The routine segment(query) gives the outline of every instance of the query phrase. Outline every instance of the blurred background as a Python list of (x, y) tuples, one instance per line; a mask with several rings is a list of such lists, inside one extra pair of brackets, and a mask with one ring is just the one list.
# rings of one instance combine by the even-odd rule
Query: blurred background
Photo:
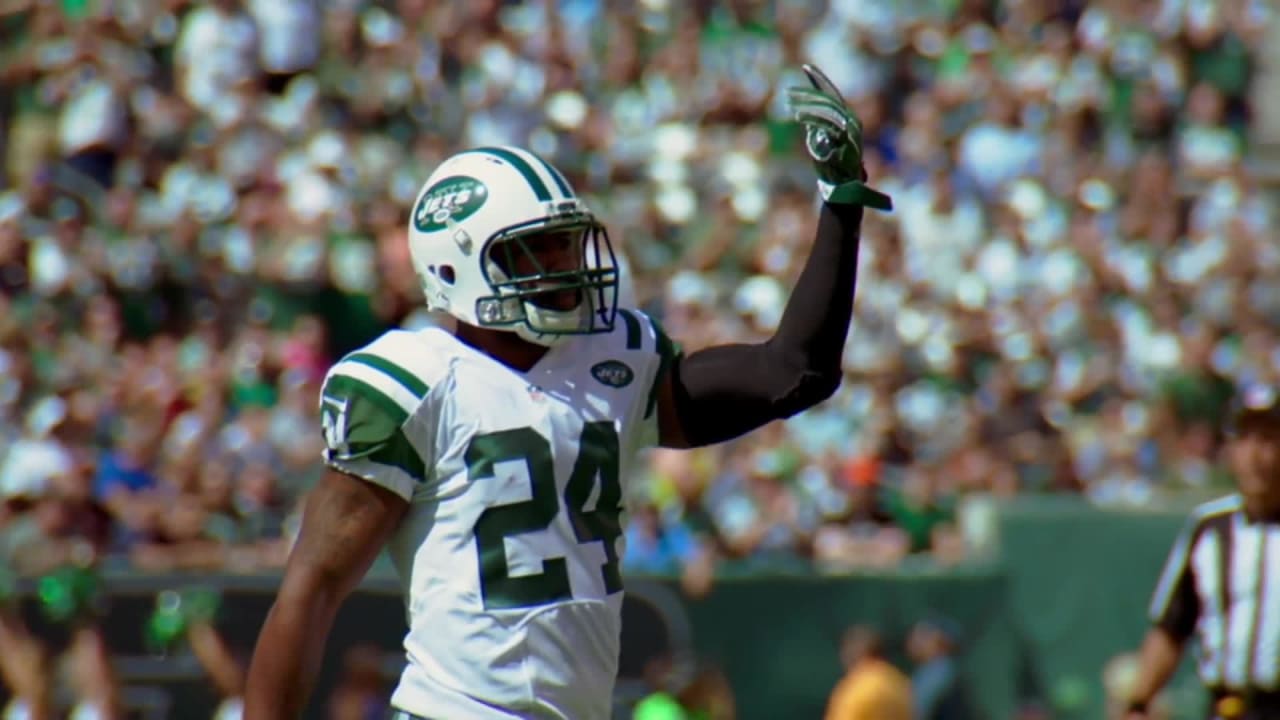
[[(1280, 171), (1280, 22), (1265, 0), (187, 0), (0, 0), (0, 698), (6, 718), (237, 717), (244, 667), (298, 524), (298, 507), (321, 471), (316, 393), (330, 363), (389, 328), (429, 326), (405, 247), (406, 216), (419, 185), (444, 156), (479, 143), (525, 145), (560, 166), (601, 217), (629, 263), (632, 297), (686, 347), (769, 337), (804, 259), (816, 219), (813, 175), (778, 91), (801, 81), (799, 62), (816, 62), (837, 82), (867, 127), (867, 169), (897, 210), (865, 218), (856, 313), (840, 392), (820, 408), (731, 444), (696, 452), (655, 451), (629, 486), (633, 511), (624, 564), (631, 579), (617, 717), (820, 717), (848, 662), (875, 645), (904, 671), (931, 719), (1108, 718), (1125, 690), (1155, 574), (1188, 507), (1232, 489), (1220, 452), (1222, 414), (1234, 392), (1275, 386), (1280, 365), (1280, 247), (1271, 235)], [(339, 619), (311, 717), (380, 718), (400, 664), (401, 609), (390, 570), (380, 562)], [(1171, 717), (1198, 717), (1195, 682), (1183, 674), (1163, 702)]]

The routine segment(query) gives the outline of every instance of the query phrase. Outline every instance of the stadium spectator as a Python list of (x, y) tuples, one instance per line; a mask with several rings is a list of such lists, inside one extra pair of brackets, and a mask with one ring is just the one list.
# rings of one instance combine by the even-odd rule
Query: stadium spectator
[(828, 720), (912, 720), (913, 716), (910, 679), (886, 659), (886, 648), (878, 632), (872, 628), (857, 625), (846, 632), (841, 643), (840, 654), (846, 673), (831, 693), (824, 718)]
[(49, 681), (48, 653), (43, 644), (26, 626), (14, 608), (7, 603), (4, 607), (0, 607), (0, 642), (6, 649), (0, 656), (0, 677), (12, 696), (10, 700), (0, 711), (0, 718), (7, 720), (45, 720), (52, 717), (52, 687)]
[[(317, 381), (331, 362), (388, 326), (429, 324), (404, 247), (404, 216), (425, 170), (463, 145), (508, 142), (531, 147), (567, 169), (578, 188), (610, 190), (589, 200), (610, 218), (639, 302), (693, 344), (760, 338), (775, 325), (808, 228), (811, 195), (788, 151), (796, 136), (775, 92), (803, 59), (822, 63), (866, 116), (869, 171), (900, 201), (897, 213), (866, 220), (861, 287), (842, 391), (819, 411), (788, 421), (750, 445), (708, 452), (675, 491), (658, 455), (631, 488), (676, 538), (686, 526), (721, 558), (788, 563), (813, 558), (834, 568), (898, 562), (908, 552), (964, 557), (953, 535), (898, 502), (916, 493), (919, 468), (941, 468), (930, 492), (961, 507), (970, 493), (1082, 492), (1102, 505), (1144, 504), (1167, 492), (1211, 493), (1228, 482), (1218, 431), (1223, 397), (1240, 383), (1275, 381), (1280, 255), (1269, 236), (1274, 204), (1248, 167), (1256, 53), (1271, 10), (1264, 2), (967, 3), (866, 8), (817, 0), (795, 3), (655, 4), (613, 17), (596, 3), (236, 2), (10, 3), (0, 5), (0, 69), (11, 92), (0, 98), (4, 176), (0, 197), (0, 485), (41, 484), (72, 456), (100, 456), (98, 489), (116, 517), (120, 552), (153, 531), (156, 498), (205, 514), (219, 543), (278, 535), (317, 473), (317, 439), (290, 435), (314, 409)], [(234, 489), (192, 485), (189, 457), (231, 459)], [(26, 421), (58, 398), (76, 427), (48, 434)], [(875, 474), (850, 483), (843, 467), (871, 462)]]
[[(639, 304), (696, 345), (765, 337), (777, 321), (813, 203), (776, 90), (794, 82), (783, 70), (811, 60), (827, 69), (866, 121), (868, 170), (900, 207), (866, 220), (861, 281), (841, 391), (823, 407), (756, 436), (750, 444), (677, 456), (656, 451), (630, 484), (636, 515), (625, 560), (630, 572), (679, 569), (689, 595), (708, 592), (715, 562), (761, 569), (811, 564), (831, 573), (897, 565), (916, 555), (957, 563), (975, 554), (961, 539), (991, 532), (962, 527), (971, 496), (1065, 491), (1107, 506), (1147, 506), (1173, 494), (1216, 495), (1233, 487), (1221, 432), (1229, 399), (1241, 386), (1279, 382), (1280, 259), (1273, 188), (1257, 174), (1256, 115), (1273, 97), (1251, 97), (1272, 5), (1260, 0), (888, 3), (830, 1), (641, 3), (619, 14), (587, 0), (439, 3), (420, 0), (0, 1), (0, 405), (0, 562), (36, 576), (93, 546), (109, 559), (151, 569), (195, 568), (250, 572), (283, 564), (305, 494), (319, 473), (319, 439), (305, 434), (325, 369), (388, 325), (430, 325), (405, 248), (405, 216), (425, 170), (464, 145), (508, 142), (533, 148), (566, 170), (607, 218)], [(34, 651), (1, 637), (5, 682), (38, 705), (53, 680), (23, 673)]]
[(243, 697), (246, 668), (236, 658), (222, 636), (209, 620), (195, 620), (187, 629), (187, 638), (192, 651), (209, 677), (220, 700), (211, 720), (240, 720), (243, 716)]
[(943, 617), (934, 617), (915, 623), (907, 639), (907, 653), (915, 666), (911, 676), (911, 687), (913, 699), (913, 717), (917, 720), (968, 720), (973, 717), (960, 676), (958, 655), (961, 631), (954, 621)]

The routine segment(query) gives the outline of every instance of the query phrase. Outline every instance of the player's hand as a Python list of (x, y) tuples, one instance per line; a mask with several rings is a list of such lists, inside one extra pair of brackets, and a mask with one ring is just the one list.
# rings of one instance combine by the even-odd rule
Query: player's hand
[(865, 186), (866, 174), (862, 164), (862, 125), (852, 110), (847, 107), (835, 85), (814, 65), (806, 64), (802, 67), (813, 87), (792, 87), (787, 90), (788, 107), (793, 118), (805, 126), (806, 148), (816, 168), (823, 197), (828, 203), (861, 205), (887, 211), (892, 209), (891, 197)]

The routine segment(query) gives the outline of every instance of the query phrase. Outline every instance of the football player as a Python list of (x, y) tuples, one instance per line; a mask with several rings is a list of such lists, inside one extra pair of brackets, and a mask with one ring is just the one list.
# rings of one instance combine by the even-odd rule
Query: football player
[(244, 712), (250, 720), (294, 718), (304, 709), (336, 611), (385, 546), (401, 576), (408, 613), (407, 665), (391, 700), (399, 719), (557, 718), (585, 720), (610, 717), (620, 638), (623, 486), (638, 451), (652, 445), (684, 449), (723, 442), (817, 404), (836, 391), (851, 313), (863, 206), (889, 210), (889, 198), (867, 187), (861, 163), (861, 126), (827, 79), (806, 65), (812, 87), (789, 89), (790, 109), (806, 129), (806, 144), (817, 170), (822, 207), (815, 243), (773, 338), (764, 343), (719, 346), (683, 355), (654, 319), (635, 309), (617, 307), (618, 274), (606, 230), (581, 201), (560, 172), (535, 154), (513, 147), (477, 148), (450, 157), (426, 180), (410, 219), (410, 250), (428, 305), (457, 319), (456, 330), (391, 331), (335, 364), (319, 398), (328, 471), (307, 500), (302, 528), (252, 659)]

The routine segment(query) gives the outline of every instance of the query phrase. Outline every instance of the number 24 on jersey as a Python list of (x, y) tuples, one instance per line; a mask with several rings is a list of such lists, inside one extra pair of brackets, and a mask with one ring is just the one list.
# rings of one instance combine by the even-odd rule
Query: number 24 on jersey
[[(464, 458), (472, 482), (495, 478), (495, 464), (520, 460), (526, 465), (532, 492), (529, 500), (491, 507), (482, 512), (475, 525), (474, 534), (479, 555), (481, 589), (486, 609), (506, 609), (532, 607), (572, 598), (566, 557), (545, 558), (541, 574), (510, 576), (504, 540), (509, 536), (547, 529), (560, 513), (561, 499), (557, 495), (552, 448), (549, 441), (532, 428), (524, 427), (473, 436)], [(607, 594), (623, 590), (615, 542), (621, 536), (620, 517), (622, 510), (618, 436), (611, 421), (586, 423), (579, 439), (579, 451), (563, 494), (563, 502), (578, 542), (602, 542), (606, 558), (600, 569)], [(594, 509), (586, 510), (597, 475), (600, 479), (600, 493)]]

